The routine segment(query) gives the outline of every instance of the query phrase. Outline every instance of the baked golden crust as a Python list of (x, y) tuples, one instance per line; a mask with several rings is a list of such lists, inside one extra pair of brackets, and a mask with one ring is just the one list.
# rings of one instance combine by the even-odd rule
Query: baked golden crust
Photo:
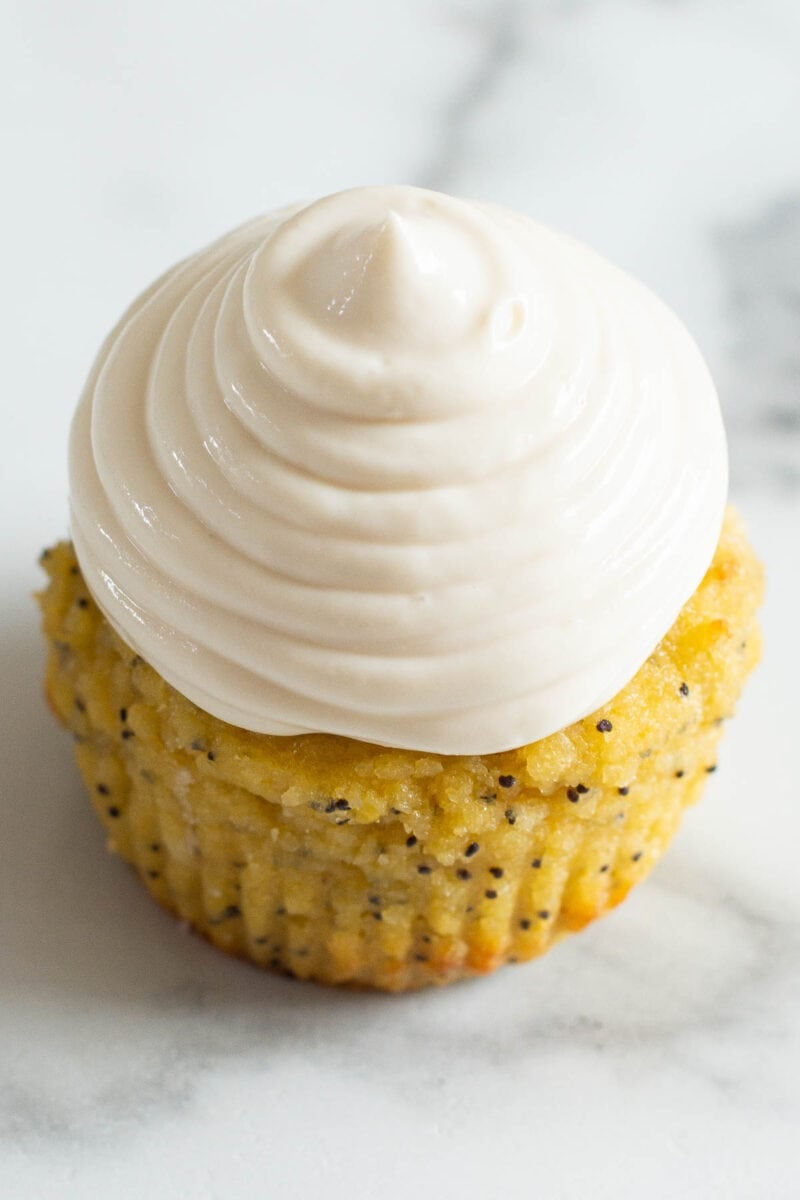
[(77, 760), (112, 848), (133, 865), (155, 898), (227, 951), (303, 978), (400, 990), (487, 972), (504, 962), (529, 959), (616, 905), (659, 859), (713, 767), (721, 729), (760, 653), (755, 615), (762, 593), (762, 573), (737, 516), (729, 510), (714, 561), (675, 624), (634, 678), (602, 710), (537, 743), (501, 754), (467, 757), (392, 750), (328, 734), (282, 738), (252, 733), (214, 719), (179, 694), (119, 639), (90, 598), (70, 545), (63, 542), (42, 556), (51, 583), (40, 598), (48, 644), (47, 694), (54, 711), (75, 736)]

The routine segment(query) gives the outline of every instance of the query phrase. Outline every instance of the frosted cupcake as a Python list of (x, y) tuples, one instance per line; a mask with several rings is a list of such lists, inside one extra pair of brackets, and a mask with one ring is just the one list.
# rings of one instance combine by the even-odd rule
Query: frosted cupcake
[(51, 650), (47, 687), (52, 706), (76, 737), (78, 761), (113, 848), (133, 864), (155, 897), (226, 950), (308, 979), (402, 989), (488, 971), (506, 961), (528, 959), (613, 906), (655, 864), (716, 761), (716, 742), (758, 654), (759, 569), (735, 515), (726, 512), (726, 445), (714, 387), (694, 343), (673, 315), (646, 289), (582, 246), (519, 215), (412, 188), (362, 188), (253, 221), (171, 270), (133, 305), (102, 348), (74, 420), (71, 445), (72, 539), (44, 555), (51, 582), (41, 601)]

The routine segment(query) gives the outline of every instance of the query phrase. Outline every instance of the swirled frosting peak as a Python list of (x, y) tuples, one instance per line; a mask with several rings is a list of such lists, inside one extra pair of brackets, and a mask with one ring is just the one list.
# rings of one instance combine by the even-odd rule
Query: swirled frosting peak
[(254, 220), (173, 268), (136, 301), (103, 345), (74, 418), (70, 456), (73, 537), (87, 585), (119, 634), (181, 692), (218, 718), (265, 733), (329, 732), (398, 747), (457, 754), (495, 752), (534, 741), (593, 711), (629, 680), (670, 626), (710, 563), (720, 530), (727, 487), (727, 450), (714, 387), (696, 346), (675, 317), (644, 287), (581, 245), (515, 213), (414, 188), (368, 186)]

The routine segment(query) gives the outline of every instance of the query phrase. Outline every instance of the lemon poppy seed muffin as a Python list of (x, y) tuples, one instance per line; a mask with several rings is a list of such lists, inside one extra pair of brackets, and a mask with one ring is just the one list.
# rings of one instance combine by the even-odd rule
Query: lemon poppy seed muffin
[(42, 556), (51, 583), (41, 599), (48, 644), (47, 692), (52, 708), (74, 737), (77, 761), (112, 849), (130, 862), (154, 897), (222, 948), (262, 965), (329, 983), (355, 983), (397, 991), (491, 971), (505, 961), (526, 961), (615, 906), (655, 865), (717, 764), (718, 739), (761, 648), (755, 615), (762, 589), (761, 571), (735, 512), (730, 511), (711, 567), (670, 631), (627, 686), (596, 713), (538, 742), (502, 754), (470, 757), (421, 754), (323, 734), (282, 737), (253, 734), (210, 717), (168, 685), (115, 634), (90, 598), (70, 545), (64, 542)]
[(133, 865), (155, 898), (226, 951), (302, 978), (398, 990), (448, 981), (533, 957), (617, 904), (657, 861), (715, 765), (717, 741), (759, 652), (760, 569), (735, 512), (725, 508), (726, 458), (716, 398), (701, 359), (682, 327), (649, 293), (580, 246), (513, 215), (413, 189), (361, 189), (251, 223), (170, 272), (134, 305), (103, 347), (74, 420), (71, 450), (72, 538), (42, 555), (51, 582), (40, 598), (48, 643), (47, 698), (75, 739), (77, 760), (112, 849)]

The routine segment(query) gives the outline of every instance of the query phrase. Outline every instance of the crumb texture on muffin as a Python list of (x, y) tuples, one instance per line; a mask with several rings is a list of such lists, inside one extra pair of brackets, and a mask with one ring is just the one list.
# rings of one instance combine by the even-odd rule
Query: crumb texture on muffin
[(729, 509), (714, 561), (670, 631), (631, 681), (603, 709), (536, 743), (502, 754), (467, 757), (388, 749), (329, 734), (278, 737), (247, 732), (210, 717), (173, 689), (117, 636), (89, 596), (70, 543), (61, 543), (41, 556), (51, 582), (40, 598), (48, 644), (47, 693), (51, 706), (74, 736), (78, 763), (112, 849), (133, 865), (154, 897), (225, 950), (302, 978), (399, 990), (488, 972), (504, 962), (528, 960), (618, 904), (658, 860), (716, 763), (717, 742), (761, 647), (755, 616), (762, 592), (762, 573), (736, 514)]

